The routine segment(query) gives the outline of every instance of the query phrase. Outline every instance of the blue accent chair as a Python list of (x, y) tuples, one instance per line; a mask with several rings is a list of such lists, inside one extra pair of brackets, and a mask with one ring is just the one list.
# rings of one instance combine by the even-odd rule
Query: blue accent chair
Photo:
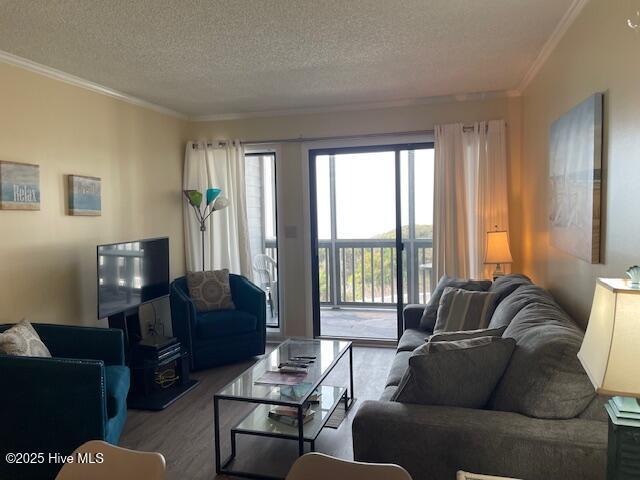
[(198, 313), (189, 295), (186, 277), (180, 277), (172, 282), (170, 298), (173, 333), (189, 351), (192, 370), (202, 369), (243, 360), (250, 357), (264, 354), (266, 342), (266, 299), (264, 291), (259, 288), (243, 276), (230, 274), (230, 287), (236, 310), (218, 310)]
[[(63, 464), (49, 463), (48, 453), (69, 455), (78, 447), (87, 441), (97, 439), (117, 444), (125, 423), (127, 412), (126, 400), (129, 389), (130, 373), (125, 364), (123, 331), (116, 329), (96, 328), (64, 325), (32, 324), (53, 358), (20, 357), (0, 354), (0, 424), (3, 432), (0, 436), (0, 452), (43, 452), (46, 460), (40, 464), (8, 464), (2, 459), (0, 463), (0, 478), (40, 479), (53, 478)], [(13, 325), (0, 325), (0, 333)]]

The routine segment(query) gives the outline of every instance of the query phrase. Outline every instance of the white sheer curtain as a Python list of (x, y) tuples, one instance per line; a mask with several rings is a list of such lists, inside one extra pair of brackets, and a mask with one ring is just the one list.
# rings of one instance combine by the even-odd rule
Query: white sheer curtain
[[(186, 148), (183, 179), (183, 189), (196, 189), (203, 192), (208, 188), (222, 188), (222, 195), (228, 198), (230, 205), (226, 208), (215, 212), (209, 217), (205, 234), (205, 270), (227, 268), (232, 272), (252, 278), (249, 249), (244, 167), (244, 153), (242, 145), (237, 141), (226, 141), (209, 144), (205, 142), (188, 142)], [(202, 250), (200, 229), (191, 206), (184, 200), (184, 223), (187, 270), (196, 272), (202, 268)]]
[(435, 165), (434, 266), (436, 278), (445, 275), (475, 278), (490, 278), (494, 265), (484, 265), (486, 243), (486, 233), (496, 227), (500, 230), (509, 230), (508, 217), (506, 131), (505, 122), (501, 120), (477, 123), (465, 131), (463, 124), (438, 125), (435, 131)]
[(465, 177), (465, 155), (463, 131), (463, 124), (435, 125), (434, 179), (434, 198), (433, 267), (436, 280), (445, 275), (463, 277), (469, 277), (469, 267), (467, 221), (467, 199)]

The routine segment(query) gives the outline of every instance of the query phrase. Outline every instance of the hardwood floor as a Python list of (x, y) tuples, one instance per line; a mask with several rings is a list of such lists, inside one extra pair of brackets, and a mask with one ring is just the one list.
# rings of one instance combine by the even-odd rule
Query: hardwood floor
[[(198, 387), (162, 412), (149, 412), (130, 410), (120, 445), (137, 450), (162, 452), (167, 462), (167, 479), (172, 480), (211, 480), (215, 478), (213, 438), (213, 394), (255, 362), (250, 361), (193, 373), (193, 377), (201, 381)], [(340, 428), (335, 430), (326, 428), (321, 432), (316, 443), (316, 451), (348, 459), (353, 458), (351, 438), (351, 421), (360, 403), (366, 399), (377, 399), (384, 389), (385, 380), (394, 355), (393, 348), (354, 347), (354, 390), (357, 401)], [(297, 452), (296, 442), (275, 439), (240, 436), (238, 442), (238, 460), (233, 464), (234, 469), (284, 476), (295, 459)], [(237, 422), (246, 410), (246, 405), (234, 402), (222, 402), (221, 407), (221, 438), (227, 440), (222, 452), (229, 452), (228, 440), (230, 427)], [(348, 380), (348, 360), (347, 356), (326, 379), (327, 384), (346, 384)]]

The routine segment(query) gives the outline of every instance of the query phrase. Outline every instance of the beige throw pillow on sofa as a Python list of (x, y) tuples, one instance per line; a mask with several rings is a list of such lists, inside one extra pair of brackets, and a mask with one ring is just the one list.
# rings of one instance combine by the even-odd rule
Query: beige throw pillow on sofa
[(482, 329), (487, 328), (496, 307), (497, 293), (469, 291), (459, 288), (446, 287), (444, 291), (439, 303), (436, 322), (434, 329), (434, 333)]
[(188, 272), (186, 276), (189, 293), (191, 300), (193, 301), (198, 312), (206, 312), (214, 310), (231, 309), (235, 309), (230, 288), (229, 269), (218, 270), (199, 272)]
[(0, 353), (18, 356), (45, 357), (48, 358), (52, 357), (50, 353), (31, 324), (25, 318), (21, 322), (0, 334)]

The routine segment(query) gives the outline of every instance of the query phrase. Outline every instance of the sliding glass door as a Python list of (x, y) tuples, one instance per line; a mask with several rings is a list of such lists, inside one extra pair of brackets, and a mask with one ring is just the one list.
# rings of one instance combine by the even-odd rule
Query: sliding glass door
[(265, 291), (267, 304), (267, 327), (279, 328), (279, 304), (277, 213), (275, 164), (276, 160), (275, 152), (266, 153), (250, 153), (245, 155), (245, 177), (247, 197), (247, 208), (248, 224), (251, 258), (255, 283)]
[[(432, 200), (416, 207), (416, 201), (420, 202), (433, 191), (433, 162), (428, 162), (432, 144), (414, 144), (317, 150), (310, 152), (312, 259), (314, 298), (314, 334), (318, 336), (396, 340), (402, 328), (401, 311), (406, 302), (427, 299), (430, 282), (431, 242), (429, 218), (424, 212), (432, 211)], [(419, 192), (416, 186), (416, 173), (421, 175)], [(431, 167), (431, 174), (424, 172)]]

